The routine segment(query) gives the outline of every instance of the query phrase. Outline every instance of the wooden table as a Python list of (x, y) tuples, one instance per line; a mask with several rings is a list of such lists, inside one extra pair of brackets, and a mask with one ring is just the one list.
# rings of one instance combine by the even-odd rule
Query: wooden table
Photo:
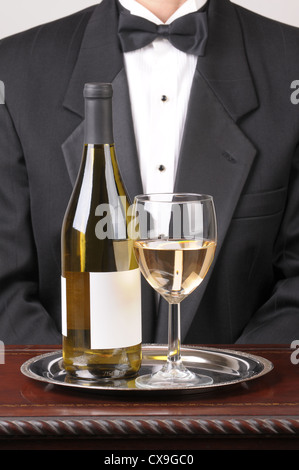
[(274, 368), (270, 373), (255, 380), (224, 389), (200, 394), (156, 397), (113, 397), (41, 383), (24, 376), (20, 371), (20, 366), (31, 357), (58, 349), (54, 346), (44, 347), (31, 346), (5, 347), (5, 363), (0, 365), (0, 449), (77, 449), (134, 450), (139, 449), (158, 450), (235, 449), (299, 449), (299, 365), (291, 361), (292, 348), (285, 346), (252, 346), (240, 347), (224, 345), (228, 349), (240, 350), (264, 357), (274, 363)]

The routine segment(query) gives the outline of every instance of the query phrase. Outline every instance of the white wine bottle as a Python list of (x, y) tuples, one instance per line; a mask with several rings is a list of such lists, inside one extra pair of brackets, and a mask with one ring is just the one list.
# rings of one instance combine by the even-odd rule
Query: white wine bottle
[(127, 233), (129, 204), (119, 172), (115, 153), (112, 120), (112, 84), (94, 83), (87, 83), (84, 88), (85, 110), (85, 131), (83, 155), (79, 173), (64, 217), (61, 240), (62, 258), (62, 316), (63, 360), (65, 369), (71, 377), (86, 380), (111, 379), (131, 377), (137, 374), (141, 364), (141, 289), (140, 272), (133, 251), (133, 243)]

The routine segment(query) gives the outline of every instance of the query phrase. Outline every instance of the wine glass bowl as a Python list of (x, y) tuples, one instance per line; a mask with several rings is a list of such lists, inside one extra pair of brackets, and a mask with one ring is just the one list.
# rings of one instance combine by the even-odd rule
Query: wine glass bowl
[(211, 377), (194, 374), (183, 365), (180, 352), (180, 303), (199, 286), (205, 277), (210, 267), (214, 257), (217, 241), (216, 215), (212, 196), (186, 193), (174, 193), (172, 194), (156, 194), (140, 195), (135, 197), (133, 208), (134, 232), (134, 252), (141, 272), (147, 281), (169, 304), (168, 349), (167, 361), (161, 370), (152, 374), (138, 377), (135, 384), (142, 388), (188, 387), (211, 383)]
[(142, 273), (151, 286), (170, 303), (179, 303), (198, 287), (204, 278), (214, 256), (215, 246), (215, 242), (191, 241), (184, 240), (162, 241), (158, 240), (156, 241), (136, 241), (134, 244), (134, 249), (139, 266)]

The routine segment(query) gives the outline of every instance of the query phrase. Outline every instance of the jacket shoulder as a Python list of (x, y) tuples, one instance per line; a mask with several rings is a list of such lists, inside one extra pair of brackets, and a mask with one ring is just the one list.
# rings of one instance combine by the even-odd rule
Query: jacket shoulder
[(298, 75), (299, 71), (298, 63), (299, 45), (299, 27), (293, 26), (274, 19), (263, 16), (238, 5), (234, 4), (235, 10), (242, 25), (243, 36), (248, 52), (264, 58), (264, 61), (271, 62), (275, 69), (275, 66), (284, 68), (287, 73)]
[(84, 32), (87, 23), (93, 11), (94, 7), (90, 7), (62, 18), (34, 27), (22, 32), (3, 38), (0, 42), (0, 74), (3, 74), (13, 66), (14, 72), (17, 65), (24, 67), (31, 61), (35, 59), (37, 60), (45, 58), (46, 55), (56, 55), (63, 54), (69, 48), (71, 44), (76, 44), (76, 39), (80, 40)]
[(296, 41), (299, 41), (299, 24), (298, 27), (284, 23), (284, 22), (277, 20), (271, 18), (263, 15), (236, 4), (233, 5), (233, 6), (239, 17), (243, 25), (255, 31), (259, 36), (261, 33), (265, 40), (266, 36), (267, 37), (272, 40), (276, 37), (279, 41), (281, 37), (280, 35), (281, 33), (291, 38)]
[(2, 39), (0, 43), (0, 81), (4, 84), (6, 105), (15, 103), (16, 108), (18, 100), (24, 100), (29, 92), (33, 92), (42, 86), (56, 87), (56, 92), (66, 84), (69, 72), (73, 67), (77, 57), (87, 23), (93, 11), (93, 6), (66, 17), (44, 24)]

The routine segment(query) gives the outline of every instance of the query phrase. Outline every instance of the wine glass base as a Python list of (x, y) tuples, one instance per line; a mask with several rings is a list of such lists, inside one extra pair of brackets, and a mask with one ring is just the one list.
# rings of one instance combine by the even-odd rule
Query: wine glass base
[(136, 388), (149, 389), (186, 388), (203, 386), (212, 384), (213, 380), (211, 377), (199, 374), (196, 374), (186, 368), (181, 364), (175, 367), (172, 365), (166, 364), (162, 369), (154, 373), (140, 376), (135, 380)]

